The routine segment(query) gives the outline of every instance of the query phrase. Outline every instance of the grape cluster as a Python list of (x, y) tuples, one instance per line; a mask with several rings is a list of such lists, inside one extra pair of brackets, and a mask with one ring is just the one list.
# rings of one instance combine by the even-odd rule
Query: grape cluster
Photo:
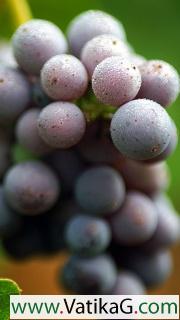
[(0, 105), (0, 177), (1, 181), (0, 194), (0, 239), (5, 250), (10, 257), (17, 259), (23, 259), (38, 255), (52, 255), (66, 248), (72, 254), (58, 276), (59, 282), (68, 289), (80, 294), (144, 294), (146, 287), (160, 285), (169, 275), (172, 268), (172, 259), (168, 249), (180, 239), (180, 221), (172, 204), (165, 194), (169, 184), (169, 173), (165, 160), (176, 148), (178, 137), (175, 124), (168, 114), (165, 108), (174, 102), (179, 93), (179, 76), (176, 70), (166, 62), (158, 60), (148, 61), (143, 57), (135, 53), (127, 41), (124, 29), (121, 23), (113, 17), (103, 12), (90, 10), (77, 16), (70, 24), (67, 31), (67, 40), (60, 29), (51, 22), (35, 19), (21, 25), (15, 32), (12, 39), (12, 47), (16, 61), (7, 58), (6, 51), (0, 46)]

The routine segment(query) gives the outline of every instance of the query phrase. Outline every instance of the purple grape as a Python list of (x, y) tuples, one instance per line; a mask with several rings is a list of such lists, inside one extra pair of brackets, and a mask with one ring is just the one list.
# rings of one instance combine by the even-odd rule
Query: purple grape
[(69, 259), (64, 268), (61, 272), (61, 276), (65, 287), (79, 294), (109, 294), (112, 290), (116, 282), (117, 278), (117, 271), (114, 263), (112, 259), (107, 255), (101, 255), (91, 258), (82, 258), (74, 256)]
[(169, 185), (169, 173), (168, 168), (166, 164), (162, 162), (160, 162), (156, 164), (144, 164), (143, 162), (139, 162), (131, 160), (127, 160), (123, 162), (122, 162), (119, 170), (125, 182), (127, 189), (132, 190), (136, 190), (140, 191), (149, 195), (157, 193), (166, 189)]
[(39, 134), (46, 143), (50, 146), (56, 148), (62, 148), (66, 149), (71, 147), (79, 142), (84, 134), (86, 125), (86, 121), (84, 116), (82, 112), (75, 104), (67, 102), (54, 102), (45, 107), (41, 112), (39, 116), (38, 125)]
[(118, 37), (119, 39), (124, 40), (126, 39), (124, 28), (120, 22), (110, 15), (104, 12), (97, 10), (90, 10), (82, 13), (73, 19), (70, 24), (68, 28), (67, 34), (70, 48), (70, 50), (74, 55), (79, 57), (81, 53), (81, 50), (86, 43), (90, 40), (99, 35), (106, 34), (110, 34)]
[(180, 238), (180, 223), (178, 215), (175, 211), (169, 199), (164, 195), (158, 195), (153, 199), (158, 215), (158, 224), (154, 234), (153, 235), (151, 239), (144, 244), (143, 249), (147, 252), (156, 251), (160, 249), (168, 247), (176, 243)]
[(134, 191), (127, 193), (125, 200), (121, 208), (112, 216), (111, 220), (112, 234), (116, 242), (122, 245), (127, 245), (134, 246), (142, 243), (151, 238), (156, 229), (158, 221), (158, 217), (156, 209), (152, 201), (146, 196), (141, 193)]
[(28, 81), (24, 75), (17, 69), (15, 69), (0, 65), (0, 123), (7, 126), (16, 120), (19, 115), (27, 108), (30, 103), (30, 85)]
[(117, 110), (112, 119), (111, 126), (111, 135), (113, 142), (119, 151), (125, 156), (131, 159), (138, 160), (146, 160), (154, 158), (163, 152), (170, 142), (170, 138), (172, 133), (172, 123), (171, 119), (165, 109), (155, 102), (150, 100), (142, 99), (137, 99), (139, 100), (134, 100), (127, 103)]
[(96, 66), (105, 59), (112, 56), (116, 56), (127, 57), (129, 56), (129, 52), (128, 48), (124, 42), (117, 37), (112, 35), (100, 35), (92, 39), (85, 44), (81, 53), (81, 59), (88, 71), (90, 77), (91, 77), (93, 73)]
[(48, 155), (46, 159), (47, 163), (50, 165), (60, 178), (62, 182), (62, 191), (66, 194), (70, 192), (72, 192), (75, 182), (77, 178), (82, 172), (84, 169), (84, 164), (82, 160), (78, 154), (75, 149), (70, 148), (72, 149), (62, 150), (57, 150)]
[(40, 112), (40, 110), (35, 108), (29, 110), (22, 114), (22, 115), (19, 119), (16, 125), (16, 135), (18, 143), (24, 147), (26, 149), (36, 155), (42, 155), (47, 153), (51, 151), (51, 150), (50, 146), (46, 144), (42, 138), (40, 137), (37, 126), (37, 122)]
[(115, 106), (119, 106), (126, 102), (127, 102), (135, 98), (140, 88), (141, 84), (141, 76), (139, 71), (137, 67), (128, 60), (118, 56), (114, 56), (107, 58), (97, 65), (94, 71), (92, 78), (92, 87), (95, 95), (98, 99), (105, 104), (109, 104)]
[(140, 68), (142, 79), (142, 84), (138, 96), (140, 98), (145, 98), (153, 100), (165, 107), (173, 103), (176, 99), (179, 93), (180, 84), (179, 80), (179, 76), (176, 70), (171, 65), (166, 62), (159, 60), (150, 60), (141, 65)]
[(49, 210), (56, 202), (58, 198), (60, 190), (60, 184), (54, 173), (50, 168), (39, 161), (27, 161), (14, 166), (8, 171), (5, 177), (4, 185), (5, 195), (7, 202), (10, 206), (12, 208), (23, 214), (32, 215), (39, 214)]
[(137, 275), (132, 272), (128, 271), (120, 271), (118, 275), (117, 281), (114, 289), (113, 290), (111, 294), (114, 295), (144, 295), (146, 291), (145, 288), (145, 287), (142, 281)]
[(41, 69), (46, 61), (52, 57), (56, 55), (65, 53), (67, 50), (67, 44), (64, 36), (61, 30), (55, 25), (49, 21), (37, 19), (33, 19), (21, 25), (15, 32), (12, 39), (13, 49), (15, 57), (18, 63), (23, 70), (30, 74), (39, 75)]
[(42, 86), (44, 90), (48, 96), (55, 100), (69, 101), (80, 98), (85, 92), (87, 88), (88, 84), (88, 77), (87, 72), (85, 68), (81, 62), (75, 57), (67, 54), (59, 55), (53, 57), (45, 63), (42, 69), (41, 74), (41, 80)]
[(172, 270), (172, 258), (169, 252), (164, 250), (149, 254), (151, 253), (146, 252), (145, 254), (136, 251), (126, 252), (124, 256), (124, 262), (122, 259), (121, 261), (128, 269), (134, 271), (142, 280), (148, 287), (152, 286), (156, 286), (162, 284), (169, 276)]
[(109, 164), (111, 165), (117, 162), (119, 163), (123, 160), (122, 156), (118, 150), (116, 149), (111, 140), (109, 129), (110, 123), (111, 122), (102, 120), (104, 121), (99, 120), (91, 123), (87, 126), (86, 132), (83, 138), (79, 144), (78, 145), (78, 150), (80, 154), (85, 161), (89, 163), (98, 164)]
[(111, 234), (109, 226), (106, 221), (102, 219), (85, 215), (78, 214), (69, 221), (66, 227), (65, 236), (66, 242), (69, 249), (76, 254), (83, 256), (93, 256), (99, 254), (105, 250), (109, 244), (111, 239)]
[(100, 166), (98, 167), (91, 168), (82, 173), (82, 174), (77, 181), (75, 188), (75, 193), (76, 199), (78, 203), (84, 210), (93, 214), (100, 215), (105, 215), (115, 211), (119, 208), (124, 200), (125, 194), (125, 190), (124, 183), (121, 177), (116, 170), (110, 167), (106, 166)]
[(176, 126), (174, 122), (172, 120), (172, 130), (170, 139), (169, 143), (165, 149), (161, 154), (154, 158), (149, 160), (145, 161), (145, 163), (154, 163), (165, 160), (170, 156), (172, 155), (176, 148), (178, 143), (178, 135)]

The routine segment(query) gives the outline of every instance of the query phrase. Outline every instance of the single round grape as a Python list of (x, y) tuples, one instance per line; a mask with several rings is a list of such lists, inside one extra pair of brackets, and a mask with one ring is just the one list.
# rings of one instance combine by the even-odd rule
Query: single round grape
[(91, 168), (85, 171), (78, 179), (75, 188), (75, 193), (76, 199), (78, 203), (84, 210), (93, 214), (101, 215), (105, 215), (115, 211), (119, 208), (124, 200), (125, 194), (125, 190), (124, 183), (121, 177), (116, 170), (110, 167), (106, 166), (101, 166), (97, 167)]
[(141, 253), (136, 251), (130, 252), (132, 253), (125, 254), (125, 260), (120, 262), (125, 264), (127, 268), (135, 272), (149, 288), (151, 286), (156, 286), (162, 284), (169, 276), (172, 270), (173, 262), (172, 263), (172, 258), (169, 252), (165, 250), (161, 250), (154, 253)]
[(44, 90), (48, 96), (55, 100), (69, 101), (80, 98), (82, 96), (83, 96), (88, 86), (88, 77), (87, 72), (83, 64), (75, 57), (71, 55), (64, 54), (62, 55), (58, 55), (53, 57), (45, 63), (41, 71), (41, 83)]
[(0, 123), (6, 126), (15, 121), (20, 114), (27, 108), (30, 103), (30, 94), (31, 92), (29, 83), (25, 76), (18, 70), (1, 65), (0, 68)]
[(74, 256), (67, 262), (63, 270), (63, 273), (61, 272), (64, 285), (69, 289), (74, 291), (75, 293), (82, 294), (109, 294), (112, 290), (116, 282), (117, 278), (117, 271), (114, 263), (112, 259), (107, 255), (101, 255), (91, 258), (82, 258)]
[(26, 149), (36, 155), (42, 155), (47, 153), (51, 151), (51, 150), (50, 146), (46, 144), (42, 138), (40, 137), (37, 126), (37, 121), (40, 113), (39, 109), (34, 108), (27, 111), (22, 114), (18, 121), (16, 125), (16, 134), (17, 140), (19, 143), (21, 145)]
[(157, 156), (165, 150), (169, 143), (172, 131), (172, 123), (171, 119), (165, 110), (157, 103), (153, 101), (144, 99), (138, 99), (129, 102), (125, 104), (117, 110), (112, 119), (111, 126), (111, 135), (113, 142), (119, 151), (125, 156), (132, 159), (137, 160), (145, 160), (153, 158)]
[(67, 35), (71, 52), (76, 56), (80, 56), (83, 46), (90, 40), (99, 35), (104, 34), (109, 34), (117, 36), (119, 39), (124, 40), (126, 39), (124, 28), (120, 22), (110, 15), (104, 12), (97, 10), (90, 10), (82, 13), (73, 19), (70, 24), (68, 28)]
[(157, 210), (158, 218), (158, 224), (154, 234), (153, 235), (144, 245), (143, 248), (147, 252), (156, 251), (163, 248), (166, 248), (176, 243), (180, 238), (180, 223), (178, 215), (173, 207), (171, 202), (170, 201), (166, 196), (162, 194), (163, 195), (157, 195), (157, 196), (153, 198), (154, 204)]
[(141, 77), (140, 72), (137, 67), (128, 60), (123, 58), (119, 56), (114, 56), (107, 58), (97, 65), (93, 73), (92, 78), (92, 86), (94, 93), (98, 100), (99, 100), (105, 104), (109, 104), (115, 106), (119, 106), (126, 102), (127, 102), (135, 98), (140, 88), (141, 84)]
[(117, 37), (112, 35), (100, 35), (92, 39), (86, 43), (82, 50), (81, 55), (81, 59), (83, 63), (87, 69), (90, 77), (91, 77), (93, 73), (96, 66), (105, 59), (109, 57), (114, 56), (128, 57), (129, 53), (128, 48), (124, 42)]
[(123, 157), (117, 149), (112, 143), (109, 129), (110, 125), (110, 121), (105, 121), (99, 120), (88, 124), (85, 134), (82, 139), (78, 145), (78, 151), (83, 159), (87, 162), (89, 163), (98, 164), (107, 164), (111, 165), (117, 162), (118, 162), (118, 165), (122, 160), (123, 162)]
[(79, 214), (72, 218), (67, 225), (65, 233), (65, 237), (67, 245), (70, 250), (76, 254), (84, 256), (90, 256), (99, 254), (105, 250), (109, 244), (111, 239), (111, 234), (109, 226), (106, 221), (102, 219), (85, 215)]
[(11, 235), (15, 233), (20, 228), (21, 222), (20, 216), (10, 208), (9, 208), (7, 204), (4, 195), (3, 188), (1, 185), (0, 190), (0, 237), (6, 237)]
[(60, 184), (54, 173), (50, 168), (39, 161), (27, 161), (14, 166), (6, 173), (4, 184), (5, 196), (8, 203), (13, 209), (21, 213), (26, 214), (32, 215), (42, 213), (49, 210), (56, 202), (58, 198), (60, 190)]
[(76, 151), (72, 148), (65, 150), (56, 150), (50, 154), (46, 157), (46, 161), (53, 169), (60, 178), (60, 181), (62, 181), (62, 191), (66, 194), (70, 193), (73, 190), (75, 182), (78, 177), (82, 172), (83, 171), (85, 166), (82, 160)]
[(146, 292), (145, 287), (142, 281), (135, 273), (128, 271), (120, 271), (118, 275), (117, 281), (115, 287), (112, 292), (111, 294), (114, 295), (144, 295)]
[(173, 103), (176, 99), (179, 93), (180, 83), (178, 74), (174, 67), (166, 62), (159, 60), (151, 60), (146, 62), (140, 66), (140, 70), (142, 78), (142, 84), (138, 96), (140, 98), (145, 98), (153, 100), (165, 107)]
[(43, 89), (41, 85), (40, 81), (37, 80), (32, 86), (32, 103), (33, 107), (43, 108), (44, 107), (51, 103), (52, 101), (46, 94)]
[(169, 143), (168, 144), (164, 151), (161, 154), (154, 158), (149, 160), (145, 161), (145, 163), (154, 163), (165, 160), (172, 155), (176, 148), (178, 143), (178, 135), (176, 126), (174, 122), (172, 120), (172, 130)]
[(16, 59), (21, 68), (28, 73), (31, 74), (39, 75), (41, 69), (46, 61), (52, 57), (56, 55), (65, 53), (67, 50), (67, 44), (64, 36), (61, 30), (57, 26), (50, 22), (45, 20), (36, 19), (32, 19), (25, 23), (20, 26), (15, 32), (12, 39), (13, 50)]
[(75, 104), (67, 102), (54, 102), (45, 107), (41, 112), (39, 116), (38, 123), (38, 127), (39, 133), (42, 138), (46, 143), (52, 147), (57, 148), (61, 148), (65, 149), (71, 147), (79, 142), (84, 134), (86, 126), (86, 121), (82, 111)]
[(111, 221), (112, 233), (113, 237), (117, 243), (124, 245), (128, 245), (133, 246), (140, 244), (151, 238), (156, 229), (158, 221), (158, 217), (156, 209), (151, 199), (145, 195), (136, 191), (127, 193), (125, 200), (122, 207), (112, 216)]
[(154, 194), (167, 189), (169, 185), (169, 180), (170, 180), (168, 167), (167, 167), (166, 163), (162, 162), (160, 162), (156, 164), (144, 164), (144, 162), (140, 162), (131, 160), (127, 160), (123, 162), (122, 161), (120, 168), (120, 172), (125, 182), (127, 189), (132, 190), (136, 190), (140, 191), (149, 195)]

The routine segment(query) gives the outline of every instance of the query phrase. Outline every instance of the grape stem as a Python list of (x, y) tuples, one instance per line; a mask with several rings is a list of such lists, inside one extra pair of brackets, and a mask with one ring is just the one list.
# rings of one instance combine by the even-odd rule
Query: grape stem
[(24, 0), (7, 0), (7, 3), (9, 7), (11, 13), (14, 21), (15, 27), (17, 27), (23, 23), (31, 19), (32, 17), (32, 15), (30, 7), (28, 3), (28, 1)]

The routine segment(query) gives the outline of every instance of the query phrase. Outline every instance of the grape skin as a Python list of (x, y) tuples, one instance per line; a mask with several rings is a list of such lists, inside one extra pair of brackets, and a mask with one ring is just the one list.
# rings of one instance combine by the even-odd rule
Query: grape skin
[(106, 166), (101, 166), (97, 167), (91, 168), (81, 174), (76, 183), (75, 188), (75, 196), (78, 203), (84, 210), (92, 214), (99, 215), (106, 215), (117, 210), (121, 205), (124, 200), (125, 194), (125, 190), (124, 183), (120, 175), (113, 168)]
[(83, 171), (85, 167), (85, 166), (82, 160), (74, 148), (69, 148), (71, 149), (63, 150), (57, 150), (48, 155), (45, 159), (45, 160), (53, 169), (59, 177), (62, 182), (62, 191), (66, 194), (70, 193), (73, 189), (77, 178)]
[(52, 102), (52, 100), (47, 96), (42, 87), (39, 79), (35, 81), (32, 86), (32, 103), (33, 107), (42, 108), (46, 106)]
[(156, 195), (153, 199), (154, 204), (156, 208), (158, 215), (158, 224), (154, 234), (153, 235), (143, 246), (142, 249), (146, 251), (151, 252), (159, 250), (171, 246), (177, 242), (180, 238), (180, 223), (178, 215), (175, 211), (170, 201), (166, 196), (162, 194), (163, 195)]
[(66, 288), (70, 289), (80, 294), (109, 294), (112, 290), (116, 282), (117, 278), (117, 271), (115, 265), (113, 261), (109, 256), (104, 254), (105, 255), (100, 255), (96, 257), (90, 258), (83, 258), (72, 256), (66, 264), (63, 270), (62, 276), (62, 280)]
[(60, 184), (57, 179), (53, 171), (48, 167), (39, 161), (27, 161), (14, 166), (8, 171), (5, 177), (4, 183), (4, 187), (5, 197), (7, 201), (11, 208), (23, 214), (32, 215), (39, 214), (49, 210), (56, 202), (58, 198), (60, 191)]
[(146, 292), (145, 287), (140, 277), (138, 277), (135, 273), (128, 271), (120, 271), (118, 275), (118, 278), (115, 287), (112, 292), (111, 294), (114, 295), (144, 295)]
[(42, 139), (50, 146), (56, 148), (60, 148), (64, 149), (69, 148), (78, 143), (81, 139), (84, 134), (85, 130), (86, 124), (85, 118), (82, 112), (75, 104), (67, 102), (54, 102), (45, 107), (41, 112), (39, 116), (38, 123), (38, 127), (39, 133)]
[(152, 201), (146, 196), (141, 193), (134, 191), (127, 193), (125, 200), (121, 208), (112, 216), (111, 220), (112, 234), (115, 241), (120, 244), (123, 245), (135, 246), (136, 245), (142, 243), (151, 238), (156, 229), (158, 221), (158, 217), (156, 209)]
[(19, 115), (27, 108), (30, 103), (31, 99), (30, 94), (30, 85), (24, 74), (17, 69), (15, 69), (5, 66), (1, 65), (0, 68), (0, 123), (7, 126), (16, 120)]
[(8, 206), (5, 199), (4, 194), (3, 188), (4, 187), (0, 186), (0, 237), (6, 237), (12, 235), (20, 228), (21, 222), (20, 216), (10, 208)]
[(139, 100), (134, 100), (127, 103), (122, 106), (117, 110), (112, 119), (111, 126), (111, 135), (113, 142), (119, 151), (125, 156), (131, 159), (138, 160), (146, 160), (151, 159), (157, 156), (165, 150), (169, 143), (172, 132), (172, 124), (171, 120), (169, 116), (162, 106), (155, 102), (150, 100), (142, 99), (137, 99)]
[(66, 227), (65, 236), (66, 242), (70, 251), (76, 254), (84, 256), (90, 256), (99, 254), (105, 250), (109, 244), (111, 239), (111, 232), (108, 224), (102, 219), (80, 214), (70, 220)]
[(35, 108), (27, 111), (22, 114), (18, 121), (16, 125), (16, 134), (17, 140), (23, 147), (31, 152), (36, 155), (42, 155), (47, 153), (51, 151), (51, 149), (44, 141), (40, 136), (38, 131), (37, 124), (37, 120), (39, 116), (40, 110)]
[(118, 107), (127, 102), (135, 98), (140, 88), (141, 84), (141, 75), (137, 67), (128, 60), (118, 56), (113, 56), (108, 58), (107, 58), (97, 65), (93, 73), (92, 78), (92, 86), (94, 93), (98, 100), (99, 100), (105, 104), (109, 105), (118, 106)]
[(90, 10), (82, 13), (74, 18), (69, 25), (67, 32), (68, 42), (69, 42), (70, 52), (79, 57), (82, 49), (85, 44), (90, 40), (99, 35), (104, 34), (109, 34), (117, 36), (119, 39), (124, 40), (126, 39), (124, 28), (120, 22), (110, 15), (104, 12), (97, 10)]
[(15, 32), (13, 36), (12, 41), (13, 49), (15, 57), (20, 67), (25, 71), (30, 74), (39, 75), (41, 69), (46, 61), (52, 57), (58, 54), (64, 54), (67, 50), (67, 45), (66, 40), (61, 30), (57, 26), (50, 22), (45, 20), (37, 19), (32, 19), (25, 23), (20, 26)]
[(120, 167), (118, 170), (119, 162), (115, 167), (121, 174), (125, 182), (126, 186), (128, 190), (135, 190), (151, 195), (162, 191), (167, 189), (169, 185), (170, 177), (169, 171), (167, 166), (165, 162), (161, 162), (154, 164), (144, 164), (146, 163), (127, 159), (123, 162), (120, 163)]
[(114, 56), (128, 57), (129, 53), (128, 48), (124, 42), (117, 37), (112, 35), (101, 35), (94, 38), (87, 42), (85, 46), (83, 48), (81, 54), (81, 59), (83, 63), (87, 69), (90, 77), (91, 78), (93, 73), (96, 66), (105, 59), (109, 57)]
[(69, 101), (80, 98), (85, 92), (87, 88), (88, 84), (88, 77), (87, 72), (83, 64), (75, 57), (71, 55), (64, 54), (62, 55), (58, 55), (53, 57), (45, 63), (41, 71), (41, 83), (44, 90), (48, 96), (54, 100)]
[(153, 100), (165, 107), (173, 103), (176, 99), (179, 93), (180, 84), (179, 77), (178, 73), (171, 65), (166, 62), (159, 60), (151, 60), (146, 62), (140, 66), (140, 70), (142, 78), (142, 84), (140, 90), (138, 94), (138, 98), (145, 98)]

